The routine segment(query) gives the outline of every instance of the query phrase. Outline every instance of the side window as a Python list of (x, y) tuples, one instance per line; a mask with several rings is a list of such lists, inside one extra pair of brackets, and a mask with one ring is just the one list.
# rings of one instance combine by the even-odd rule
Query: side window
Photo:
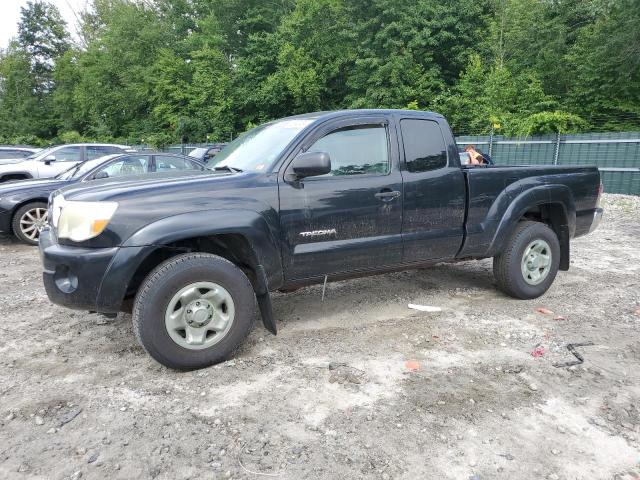
[(0, 158), (11, 159), (16, 159), (23, 158), (31, 154), (29, 151), (16, 150), (12, 150), (6, 149), (8, 150), (1, 150), (0, 153)]
[(200, 166), (188, 160), (178, 157), (171, 156), (155, 155), (156, 168), (156, 172), (163, 172), (185, 170), (201, 170)]
[(121, 152), (120, 148), (108, 146), (86, 146), (86, 155), (88, 160), (96, 159), (97, 158), (108, 155)]
[(422, 172), (442, 168), (447, 165), (446, 146), (440, 128), (436, 122), (427, 120), (411, 119), (404, 119), (400, 122), (403, 140), (406, 166), (409, 172)]
[(325, 176), (337, 176), (367, 174), (387, 174), (390, 169), (389, 159), (388, 138), (386, 127), (379, 125), (363, 125), (343, 128), (330, 133), (317, 141), (306, 151), (311, 152), (325, 152), (329, 154), (331, 161), (331, 172)]
[(143, 155), (141, 156), (129, 156), (121, 158), (116, 161), (109, 164), (96, 172), (95, 177), (106, 174), (108, 176), (102, 178), (117, 177), (131, 175), (143, 174), (148, 172), (149, 162), (149, 156)]
[(81, 160), (80, 149), (82, 148), (78, 146), (73, 146), (71, 147), (64, 147), (59, 149), (52, 153), (56, 157), (56, 161), (62, 161), (60, 162), (71, 161), (75, 161), (77, 162)]

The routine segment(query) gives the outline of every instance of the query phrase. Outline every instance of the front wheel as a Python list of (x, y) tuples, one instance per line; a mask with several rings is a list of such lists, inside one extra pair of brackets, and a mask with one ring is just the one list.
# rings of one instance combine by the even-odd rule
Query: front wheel
[(15, 235), (21, 241), (30, 245), (37, 245), (40, 233), (46, 224), (48, 219), (48, 208), (47, 203), (41, 202), (31, 202), (20, 207), (13, 216), (12, 228)]
[(133, 320), (134, 330), (139, 341), (148, 353), (158, 362), (170, 368), (181, 370), (191, 370), (205, 367), (226, 360), (246, 337), (255, 323), (257, 307), (254, 291), (246, 275), (234, 264), (219, 256), (203, 253), (190, 253), (173, 257), (160, 265), (144, 280), (136, 296), (133, 309)]
[(499, 288), (510, 296), (521, 299), (532, 299), (541, 296), (549, 289), (555, 278), (559, 268), (560, 252), (560, 247), (558, 239), (554, 231), (545, 224), (539, 222), (528, 221), (519, 223), (505, 245), (503, 252), (494, 258), (493, 265), (494, 274)]

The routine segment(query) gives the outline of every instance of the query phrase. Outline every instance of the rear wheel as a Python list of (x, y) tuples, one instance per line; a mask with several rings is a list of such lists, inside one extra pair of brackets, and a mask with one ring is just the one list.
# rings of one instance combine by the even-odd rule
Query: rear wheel
[(23, 242), (32, 245), (37, 245), (40, 232), (47, 222), (48, 216), (47, 203), (41, 202), (31, 202), (19, 208), (14, 215), (12, 225), (15, 236)]
[(558, 270), (560, 257), (560, 246), (556, 234), (545, 224), (537, 222), (528, 221), (519, 223), (505, 245), (503, 252), (494, 258), (493, 267), (495, 277), (500, 289), (512, 297), (523, 299), (537, 298), (545, 293), (554, 281)]
[(190, 253), (171, 258), (152, 271), (140, 287), (134, 303), (133, 314), (134, 330), (139, 341), (149, 354), (160, 363), (170, 368), (188, 370), (206, 367), (227, 360), (248, 334), (255, 323), (257, 307), (254, 291), (246, 275), (232, 263), (219, 256), (202, 253)]

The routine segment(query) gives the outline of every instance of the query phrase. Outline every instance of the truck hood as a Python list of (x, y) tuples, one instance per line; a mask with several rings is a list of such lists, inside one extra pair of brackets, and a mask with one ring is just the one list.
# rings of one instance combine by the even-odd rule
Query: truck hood
[(99, 180), (69, 186), (61, 190), (66, 200), (87, 201), (114, 201), (145, 197), (156, 198), (164, 192), (179, 190), (186, 187), (194, 188), (203, 183), (215, 182), (219, 179), (235, 175), (227, 172), (215, 172), (209, 170), (201, 172), (174, 172), (151, 174), (147, 174)]
[[(91, 202), (106, 201), (117, 202), (118, 206), (106, 229), (101, 235), (82, 243), (85, 247), (111, 247), (120, 245), (137, 231), (150, 224), (165, 218), (196, 212), (204, 212), (201, 218), (210, 223), (213, 229), (216, 217), (214, 211), (229, 210), (240, 211), (247, 210), (273, 216), (278, 202), (277, 175), (252, 172), (237, 173), (207, 171), (188, 174), (159, 174), (143, 177), (94, 181), (69, 186), (60, 190), (66, 201), (78, 201)], [(61, 243), (72, 244), (69, 240), (61, 239)]]

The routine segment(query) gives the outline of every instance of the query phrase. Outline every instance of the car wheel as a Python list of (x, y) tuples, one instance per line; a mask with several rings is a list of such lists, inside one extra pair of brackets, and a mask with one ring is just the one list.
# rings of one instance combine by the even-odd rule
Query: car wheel
[(528, 221), (519, 223), (507, 241), (502, 253), (494, 258), (493, 269), (498, 286), (502, 291), (513, 297), (521, 299), (532, 299), (541, 296), (549, 289), (555, 278), (559, 268), (560, 252), (560, 247), (558, 239), (554, 231), (545, 224), (539, 222)]
[(234, 264), (219, 256), (203, 253), (188, 253), (171, 258), (160, 265), (148, 275), (138, 290), (133, 307), (133, 325), (136, 336), (147, 352), (157, 361), (167, 367), (180, 370), (191, 370), (205, 367), (224, 361), (231, 355), (250, 332), (256, 320), (257, 308), (255, 293), (247, 276)]
[(47, 203), (41, 202), (32, 202), (20, 207), (13, 216), (12, 227), (15, 236), (23, 242), (32, 245), (37, 245), (40, 232), (47, 223), (48, 217)]

